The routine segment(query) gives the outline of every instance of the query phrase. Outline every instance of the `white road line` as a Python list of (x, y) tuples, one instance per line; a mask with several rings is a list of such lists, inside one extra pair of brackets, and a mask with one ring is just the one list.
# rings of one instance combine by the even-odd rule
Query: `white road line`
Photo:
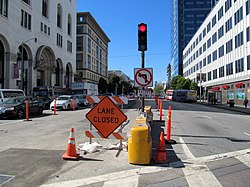
[(245, 135), (250, 136), (250, 134), (245, 132), (244, 133)]
[(204, 117), (206, 117), (208, 119), (212, 119), (214, 118), (204, 115)]
[(235, 157), (237, 159), (250, 168), (250, 156), (248, 155), (239, 155)]
[(195, 157), (194, 156), (189, 149), (182, 138), (180, 136), (179, 138), (179, 142), (180, 142), (185, 154), (186, 154), (187, 158), (190, 159), (194, 159)]
[(121, 179), (110, 181), (105, 182), (103, 186), (104, 187), (112, 187), (116, 186), (121, 187), (138, 187), (139, 181), (139, 176), (131, 176), (133, 177), (129, 177), (125, 179)]

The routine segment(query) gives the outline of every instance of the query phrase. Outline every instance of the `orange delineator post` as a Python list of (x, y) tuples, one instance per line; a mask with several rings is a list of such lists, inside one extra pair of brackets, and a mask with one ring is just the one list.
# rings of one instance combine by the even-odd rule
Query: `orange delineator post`
[(26, 99), (26, 121), (29, 121), (29, 106), (28, 99)]
[(162, 101), (161, 99), (159, 103), (160, 105), (160, 121), (162, 121)]
[(168, 114), (167, 121), (168, 119), (167, 126), (167, 141), (170, 141), (171, 127), (171, 118), (172, 108), (170, 105), (168, 108)]
[(54, 115), (56, 115), (56, 97), (54, 100)]

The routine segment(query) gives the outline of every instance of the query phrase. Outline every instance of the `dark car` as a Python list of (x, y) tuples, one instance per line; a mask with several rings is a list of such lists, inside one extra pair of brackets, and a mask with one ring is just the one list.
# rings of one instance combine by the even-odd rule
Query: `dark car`
[(38, 100), (37, 98), (33, 97), (13, 97), (15, 98), (10, 98), (8, 99), (0, 105), (0, 117), (2, 118), (15, 117), (20, 118), (24, 118), (26, 114), (26, 100), (28, 100), (29, 108), (29, 114), (37, 114), (41, 115), (42, 114), (45, 107), (45, 106), (44, 102)]
[(50, 109), (50, 105), (53, 100), (53, 99), (50, 98), (46, 96), (41, 95), (37, 95), (36, 98), (40, 101), (44, 102), (45, 106), (44, 110), (45, 108), (45, 110)]

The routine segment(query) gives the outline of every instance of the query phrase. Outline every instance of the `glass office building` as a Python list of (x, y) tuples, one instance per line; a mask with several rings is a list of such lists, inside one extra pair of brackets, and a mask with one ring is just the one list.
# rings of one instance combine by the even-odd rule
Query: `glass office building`
[(192, 38), (209, 13), (212, 9), (218, 0), (172, 0), (171, 5), (171, 78), (178, 75), (183, 75), (183, 50)]

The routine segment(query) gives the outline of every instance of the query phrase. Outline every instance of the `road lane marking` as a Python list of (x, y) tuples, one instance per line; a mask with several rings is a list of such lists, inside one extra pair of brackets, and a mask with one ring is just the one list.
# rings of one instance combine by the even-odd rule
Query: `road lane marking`
[(179, 142), (180, 142), (185, 154), (186, 154), (187, 158), (190, 159), (194, 159), (195, 158), (193, 154), (191, 152), (184, 141), (180, 136), (179, 138)]
[(245, 132), (244, 133), (245, 135), (250, 136), (250, 134), (249, 134)]
[[(40, 187), (66, 187), (70, 186), (73, 187), (78, 186), (89, 185), (100, 182), (106, 182), (108, 187), (108, 181), (122, 180), (126, 181), (127, 178), (129, 178), (128, 180), (134, 184), (137, 182), (137, 176), (139, 176), (147, 173), (151, 173), (169, 170), (175, 168), (181, 168), (184, 164), (185, 168), (182, 168), (185, 175), (188, 178), (189, 184), (192, 184), (192, 186), (221, 186), (219, 182), (218, 184), (211, 171), (206, 167), (205, 162), (207, 162), (225, 159), (223, 158), (235, 157), (239, 160), (245, 164), (249, 166), (250, 159), (249, 157), (250, 149), (246, 149), (244, 150), (236, 151), (232, 152), (213, 155), (191, 159), (186, 159), (188, 160), (174, 162), (169, 164), (169, 167), (155, 166), (146, 166), (142, 168), (139, 168), (111, 173), (104, 174), (102, 175), (85, 178), (73, 180), (57, 182), (48, 184), (44, 184)], [(195, 182), (197, 179), (200, 183)], [(200, 180), (204, 180), (203, 182)]]
[(213, 119), (214, 118), (204, 115), (205, 118), (209, 119)]
[(139, 176), (131, 176), (133, 177), (129, 177), (125, 179), (121, 179), (110, 181), (105, 182), (103, 186), (104, 187), (112, 187), (116, 186), (121, 187), (138, 187), (139, 181)]

